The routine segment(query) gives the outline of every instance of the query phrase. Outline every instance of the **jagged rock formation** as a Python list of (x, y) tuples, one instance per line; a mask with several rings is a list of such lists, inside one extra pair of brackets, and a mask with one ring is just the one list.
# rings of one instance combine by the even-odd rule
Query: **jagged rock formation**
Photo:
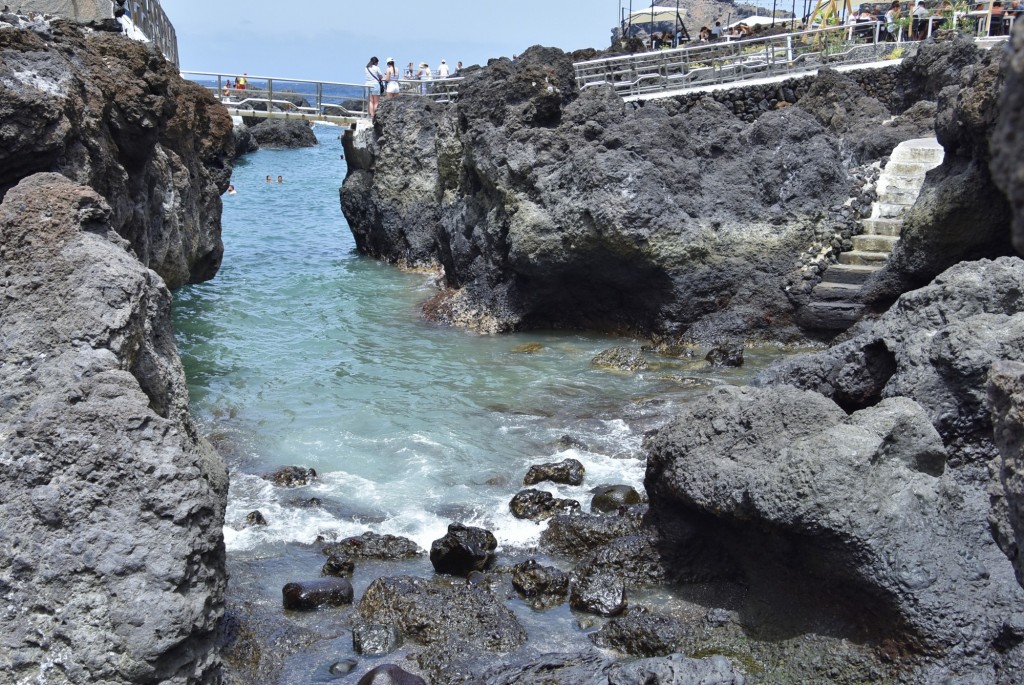
[(1020, 135), (1024, 114), (1024, 27), (1024, 22), (1016, 22), (1010, 48), (1004, 55), (1005, 86), (1000, 101), (1000, 112), (991, 141), (992, 159), (991, 168), (994, 181), (1007, 196), (1013, 217), (1013, 241), (1018, 252), (1024, 253), (1024, 162), (1024, 138)]
[[(1019, 362), (999, 361), (993, 365), (989, 373), (988, 400), (993, 419), (995, 441), (1002, 455), (1002, 466), (999, 470), (1001, 482), (1008, 501), (1008, 516), (1015, 533), (1015, 540), (1018, 551), (1024, 547), (1024, 364)], [(1024, 586), (1024, 555), (1018, 554), (1014, 561), (1018, 579)]]
[(225, 110), (203, 87), (181, 80), (174, 67), (141, 44), (110, 33), (85, 34), (71, 22), (55, 21), (35, 31), (0, 29), (0, 187), (0, 197), (21, 179), (35, 172), (54, 171), (93, 188), (105, 198), (113, 211), (110, 220), (118, 234), (127, 239), (141, 262), (161, 275), (170, 288), (211, 278), (219, 267), (223, 251), (220, 235), (220, 194), (227, 188), (233, 151), (232, 124)]
[[(960, 79), (951, 56), (936, 73), (899, 72), (898, 116), (851, 77), (824, 69), (792, 106), (764, 112), (749, 123), (713, 98), (652, 101), (634, 111), (604, 89), (577, 93), (568, 60), (557, 51), (534, 47), (514, 62), (498, 61), (465, 80), (458, 103), (448, 108), (411, 98), (385, 103), (372, 133), (345, 135), (349, 173), (342, 191), (342, 206), (361, 251), (408, 266), (443, 268), (447, 289), (424, 307), (429, 318), (491, 332), (552, 325), (654, 332), (708, 341), (733, 337), (795, 339), (803, 336), (793, 312), (807, 302), (807, 292), (795, 291), (780, 299), (795, 258), (830, 232), (826, 208), (841, 208), (851, 193), (850, 168), (890, 153), (897, 142), (929, 134), (934, 107), (925, 100), (942, 84)], [(972, 45), (950, 40), (953, 56), (967, 64), (981, 59)], [(952, 51), (935, 42), (921, 50), (923, 60)]]
[(412, 266), (443, 265), (449, 288), (425, 308), (429, 317), (491, 331), (556, 324), (611, 329), (633, 328), (708, 337), (732, 334), (794, 336), (790, 307), (778, 297), (777, 279), (808, 240), (819, 207), (844, 197), (848, 182), (836, 139), (799, 107), (767, 113), (748, 126), (719, 103), (706, 99), (686, 111), (673, 101), (651, 103), (634, 113), (609, 91), (588, 91), (577, 96), (568, 58), (557, 50), (533, 48), (514, 62), (499, 61), (464, 82), (457, 105), (447, 109), (420, 99), (398, 99), (382, 104), (374, 135), (364, 141), (372, 155), (369, 164), (348, 135), (349, 174), (342, 191), (343, 208), (362, 252)]
[(187, 387), (171, 330), (168, 286), (212, 277), (220, 262), (220, 196), (230, 178), (231, 122), (224, 109), (201, 88), (184, 82), (163, 58), (117, 34), (85, 32), (67, 21), (37, 21), (27, 31), (0, 27), (0, 466), (0, 589), (5, 599), (0, 631), (0, 670), (6, 682), (213, 684), (220, 681), (220, 661), (215, 645), (226, 582), (222, 530), (228, 478), (219, 456), (198, 435), (188, 413)]
[(680, 528), (693, 530), (693, 538), (719, 549), (742, 569), (748, 592), (774, 605), (782, 634), (830, 622), (834, 630), (902, 654), (915, 682), (938, 682), (955, 675), (969, 682), (998, 682), (1000, 673), (1015, 673), (1024, 667), (1024, 628), (1019, 621), (1024, 596), (1009, 563), (988, 532), (986, 492), (958, 484), (945, 469), (945, 449), (924, 408), (908, 398), (892, 398), (848, 416), (837, 404), (818, 394), (785, 386), (765, 389), (720, 387), (691, 405), (651, 439), (646, 484), (653, 514), (669, 535)]
[(4, 294), (0, 301), (0, 465), (0, 581), (5, 607), (0, 625), (0, 670), (11, 682), (114, 683), (215, 683), (220, 667), (213, 643), (226, 581), (222, 532), (228, 478), (221, 460), (198, 435), (187, 413), (188, 394), (170, 323), (170, 294), (160, 277), (140, 264), (114, 230), (112, 209), (93, 191), (56, 174), (40, 174), (8, 190), (0, 209), (0, 270)]

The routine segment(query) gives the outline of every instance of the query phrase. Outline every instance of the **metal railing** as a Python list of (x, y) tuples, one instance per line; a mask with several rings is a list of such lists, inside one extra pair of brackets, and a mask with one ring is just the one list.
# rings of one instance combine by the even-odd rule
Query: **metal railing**
[(180, 63), (175, 29), (163, 10), (159, 0), (129, 0), (123, 4), (128, 13), (131, 22), (146, 35), (164, 55), (171, 62), (177, 67)]
[[(369, 96), (379, 94), (379, 87), (356, 83), (336, 82), (209, 72), (181, 71), (183, 77), (198, 83), (213, 92), (227, 107), (232, 116), (305, 120), (324, 122), (347, 126), (368, 119)], [(400, 96), (419, 96), (443, 103), (457, 100), (460, 77), (426, 81), (400, 80)], [(243, 79), (245, 88), (237, 87), (239, 77)]]
[(865, 63), (911, 54), (917, 44), (899, 39), (888, 41), (883, 22), (874, 22), (835, 26), (746, 40), (725, 40), (688, 47), (580, 62), (574, 65), (579, 90), (608, 85), (627, 101), (662, 93), (764, 77), (787, 76), (813, 71), (824, 66)]

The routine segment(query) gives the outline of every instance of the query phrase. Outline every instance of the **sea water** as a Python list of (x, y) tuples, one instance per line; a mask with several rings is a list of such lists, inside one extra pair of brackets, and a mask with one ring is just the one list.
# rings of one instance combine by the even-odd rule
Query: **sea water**
[[(575, 457), (586, 466), (586, 482), (578, 487), (541, 484), (557, 496), (578, 499), (586, 510), (596, 484), (629, 484), (642, 491), (645, 463), (642, 436), (715, 383), (745, 383), (754, 372), (779, 355), (779, 350), (749, 350), (743, 369), (710, 369), (699, 350), (689, 359), (651, 358), (651, 368), (635, 374), (609, 372), (592, 365), (593, 356), (615, 345), (639, 345), (641, 341), (573, 332), (539, 332), (486, 336), (424, 322), (419, 305), (436, 292), (433, 275), (407, 272), (359, 255), (340, 209), (339, 192), (346, 170), (336, 127), (317, 126), (318, 148), (257, 152), (237, 161), (232, 182), (238, 194), (223, 196), (224, 263), (215, 280), (176, 291), (174, 309), (177, 338), (188, 380), (193, 412), (202, 430), (223, 454), (232, 473), (225, 533), (230, 568), (249, 568), (248, 578), (263, 576), (256, 592), (279, 601), (281, 582), (318, 573), (312, 543), (372, 531), (410, 537), (426, 550), (454, 520), (490, 529), (503, 549), (525, 549), (537, 541), (543, 526), (511, 517), (508, 506), (530, 465)], [(320, 477), (308, 487), (289, 489), (273, 485), (261, 476), (284, 464), (314, 468)], [(267, 520), (267, 526), (247, 526), (246, 514), (259, 510)]]

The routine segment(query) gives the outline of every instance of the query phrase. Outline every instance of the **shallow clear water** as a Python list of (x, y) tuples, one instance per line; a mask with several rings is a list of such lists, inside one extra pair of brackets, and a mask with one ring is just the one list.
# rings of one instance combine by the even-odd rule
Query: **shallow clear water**
[[(539, 536), (540, 526), (512, 518), (507, 507), (529, 465), (574, 456), (588, 469), (585, 486), (548, 488), (589, 505), (589, 488), (604, 483), (643, 484), (642, 433), (713, 382), (741, 382), (780, 353), (776, 350), (748, 351), (744, 370), (710, 370), (702, 360), (652, 359), (652, 369), (632, 376), (594, 369), (591, 357), (608, 347), (637, 341), (561, 332), (489, 337), (430, 325), (420, 319), (418, 305), (433, 292), (432, 276), (402, 272), (358, 255), (340, 210), (338, 191), (345, 174), (337, 128), (317, 127), (320, 147), (295, 151), (260, 151), (238, 162), (233, 179), (238, 195), (224, 197), (224, 266), (213, 282), (179, 289), (175, 298), (175, 322), (196, 418), (227, 459), (233, 476), (225, 533), (230, 560), (284, 560), (288, 544), (373, 531), (410, 536), (426, 549), (454, 519), (491, 528), (504, 547), (529, 545)], [(322, 476), (317, 484), (294, 491), (275, 487), (258, 477), (277, 465), (313, 466)], [(245, 528), (245, 515), (258, 508), (270, 525)], [(298, 506), (312, 496), (323, 500), (323, 507)], [(265, 184), (265, 176), (284, 176), (286, 183)], [(575, 448), (558, 441), (563, 435), (575, 439)]]

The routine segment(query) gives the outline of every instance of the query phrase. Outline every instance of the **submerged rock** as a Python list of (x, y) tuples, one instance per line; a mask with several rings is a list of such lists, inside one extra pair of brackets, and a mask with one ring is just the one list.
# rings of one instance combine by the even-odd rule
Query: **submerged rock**
[(350, 582), (345, 578), (323, 578), (314, 580), (287, 583), (282, 589), (283, 601), (285, 610), (302, 611), (312, 611), (324, 606), (340, 606), (353, 603), (353, 588)]
[(436, 572), (464, 576), (474, 571), (483, 571), (493, 563), (497, 540), (491, 532), (480, 528), (470, 527), (457, 523), (448, 525), (448, 531), (444, 537), (434, 541), (430, 551), (430, 560)]
[(322, 550), (325, 555), (358, 559), (399, 560), (413, 558), (423, 553), (415, 542), (407, 538), (386, 534), (380, 534), (367, 531), (359, 536), (352, 536), (335, 543), (328, 544)]
[(597, 548), (615, 539), (625, 536), (635, 534), (640, 531), (643, 511), (638, 508), (632, 508), (619, 515), (612, 516), (588, 514), (559, 515), (551, 518), (546, 529), (541, 534), (541, 548), (548, 552), (577, 558), (585, 556)]
[(713, 367), (742, 367), (744, 360), (744, 350), (743, 345), (727, 345), (723, 344), (712, 348), (706, 355), (705, 360)]
[(622, 346), (617, 346), (601, 352), (592, 359), (592, 364), (600, 368), (633, 373), (646, 370), (649, 365), (641, 349)]
[(245, 518), (247, 526), (264, 526), (268, 525), (268, 522), (260, 511), (256, 510), (248, 513)]
[(583, 464), (577, 459), (568, 458), (560, 462), (531, 465), (522, 483), (527, 486), (546, 481), (576, 486), (581, 485), (584, 479), (585, 471)]
[(315, 481), (317, 477), (317, 473), (314, 469), (310, 468), (295, 466), (284, 466), (270, 473), (260, 476), (264, 479), (278, 486), (291, 488), (305, 486)]
[(402, 643), (401, 635), (395, 625), (389, 625), (365, 622), (356, 622), (352, 628), (353, 649), (359, 654), (369, 656), (379, 656), (388, 654), (396, 650)]

